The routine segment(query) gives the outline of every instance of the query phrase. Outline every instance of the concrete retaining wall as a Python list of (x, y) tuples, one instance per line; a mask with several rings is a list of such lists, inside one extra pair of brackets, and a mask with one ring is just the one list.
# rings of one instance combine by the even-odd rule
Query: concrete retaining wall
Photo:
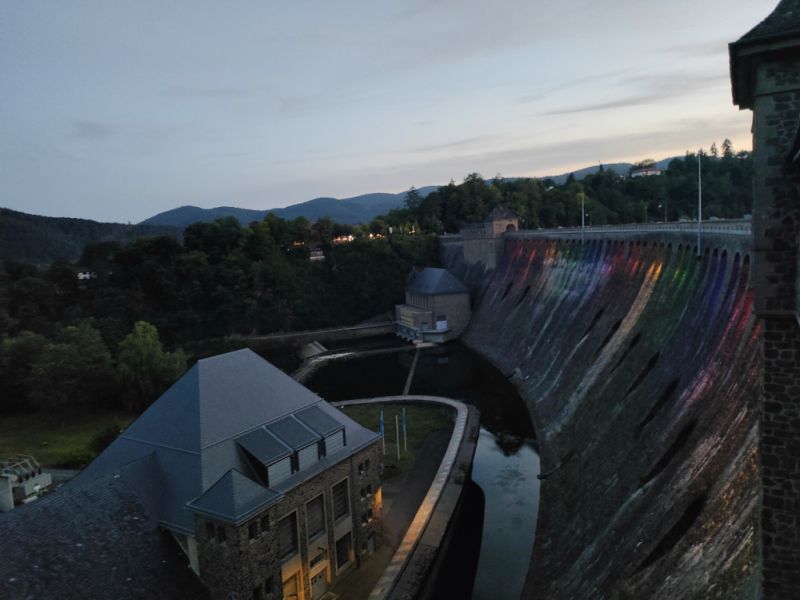
[(393, 403), (431, 404), (444, 408), (450, 412), (455, 421), (453, 433), (439, 469), (430, 488), (383, 577), (378, 583), (370, 596), (370, 600), (420, 600), (433, 598), (434, 585), (448, 547), (457, 518), (465, 485), (470, 480), (472, 464), (480, 429), (480, 414), (477, 408), (452, 399), (429, 396), (394, 396), (373, 399), (357, 400), (334, 403), (338, 407), (356, 404)]
[(474, 289), (477, 305), (463, 341), (513, 379), (530, 411), (541, 450), (543, 479), (536, 541), (524, 597), (555, 599), (606, 598), (739, 598), (756, 596), (757, 551), (756, 532), (759, 483), (757, 401), (760, 331), (752, 312), (752, 295), (749, 286), (749, 236), (736, 234), (704, 238), (701, 259), (697, 259), (692, 232), (623, 232), (583, 243), (573, 235), (523, 232), (507, 235), (503, 259), (494, 270), (466, 260), (458, 243), (442, 244), (443, 264)]

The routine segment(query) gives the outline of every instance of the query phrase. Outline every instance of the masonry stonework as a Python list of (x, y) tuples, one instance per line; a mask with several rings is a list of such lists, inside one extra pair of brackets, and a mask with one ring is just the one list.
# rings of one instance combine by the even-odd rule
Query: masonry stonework
[(753, 219), (754, 270), (753, 279), (755, 310), (763, 323), (760, 432), (761, 490), (760, 519), (762, 574), (762, 596), (764, 600), (784, 600), (800, 598), (800, 441), (800, 328), (798, 322), (798, 227), (800, 223), (799, 172), (796, 159), (800, 137), (800, 1), (783, 0), (769, 17), (731, 47), (731, 68), (735, 104), (753, 110), (754, 196)]
[[(345, 572), (357, 567), (368, 555), (382, 544), (381, 496), (379, 471), (380, 455), (377, 443), (372, 444), (348, 459), (322, 472), (306, 482), (290, 490), (279, 502), (235, 527), (203, 516), (195, 516), (201, 579), (208, 588), (212, 599), (230, 599), (234, 593), (239, 600), (250, 600), (256, 597), (254, 590), (261, 588), (264, 600), (282, 598), (282, 582), (298, 574), (301, 591), (300, 599), (311, 600), (311, 575), (324, 571), (329, 583)], [(276, 536), (277, 522), (296, 511), (298, 532), (298, 552), (283, 560), (279, 557)], [(305, 504), (320, 495), (324, 496), (325, 518), (325, 535), (308, 540)], [(336, 522), (333, 518), (333, 486), (346, 478), (349, 490), (349, 515)], [(352, 534), (352, 560), (342, 569), (336, 569), (336, 542), (346, 531)], [(225, 527), (225, 541), (209, 538), (207, 522)], [(325, 558), (314, 565), (309, 564), (324, 543)], [(360, 490), (369, 485), (374, 492), (370, 498), (362, 500)], [(257, 533), (253, 539), (250, 535), (251, 525)], [(369, 468), (364, 467), (368, 459)]]

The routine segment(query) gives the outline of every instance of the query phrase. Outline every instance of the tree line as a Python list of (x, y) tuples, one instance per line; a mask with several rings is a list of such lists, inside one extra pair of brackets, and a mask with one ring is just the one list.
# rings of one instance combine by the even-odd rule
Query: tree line
[[(76, 263), (60, 261), (45, 267), (5, 260), (0, 271), (0, 410), (75, 407), (101, 408), (120, 405), (139, 411), (167, 388), (194, 358), (227, 349), (224, 336), (317, 328), (356, 323), (391, 309), (402, 300), (405, 281), (412, 265), (437, 263), (436, 237), (395, 235), (370, 239), (368, 226), (353, 227), (322, 219), (312, 225), (304, 218), (286, 221), (269, 213), (265, 219), (243, 227), (234, 217), (188, 226), (181, 241), (169, 236), (142, 237), (128, 244), (109, 242), (89, 243)], [(310, 261), (310, 252), (315, 249), (324, 253), (324, 261)], [(350, 243), (333, 243), (337, 236), (354, 236)]]
[[(587, 225), (666, 221), (696, 218), (698, 183), (698, 156), (703, 176), (703, 218), (741, 218), (752, 211), (752, 158), (748, 151), (735, 151), (731, 142), (725, 139), (718, 150), (715, 143), (709, 148), (674, 159), (660, 175), (635, 177), (603, 168), (579, 181), (571, 174), (561, 186), (550, 179), (496, 177), (487, 181), (476, 173), (470, 174), (458, 186), (453, 181), (422, 198), (413, 187), (408, 192), (405, 206), (373, 221), (372, 230), (394, 228), (432, 233), (455, 233), (466, 223), (483, 221), (493, 207), (501, 204), (514, 211), (520, 218), (520, 226), (531, 229), (578, 226), (581, 222), (582, 204)], [(653, 160), (636, 163), (633, 167), (656, 166)]]

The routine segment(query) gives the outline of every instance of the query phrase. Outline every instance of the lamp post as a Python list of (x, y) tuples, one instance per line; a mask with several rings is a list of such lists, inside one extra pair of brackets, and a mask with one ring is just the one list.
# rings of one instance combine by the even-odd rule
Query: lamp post
[(585, 195), (582, 191), (581, 194), (581, 240), (583, 244), (585, 240)]
[(702, 184), (701, 151), (698, 151), (698, 195), (697, 240), (697, 257), (700, 258), (701, 252), (702, 206)]

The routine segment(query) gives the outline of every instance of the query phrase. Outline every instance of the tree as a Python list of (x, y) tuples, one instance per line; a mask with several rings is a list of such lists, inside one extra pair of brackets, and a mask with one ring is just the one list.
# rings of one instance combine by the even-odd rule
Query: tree
[(730, 139), (725, 138), (722, 144), (722, 152), (723, 158), (729, 159), (734, 157), (733, 145)]
[(83, 407), (90, 407), (98, 408), (108, 400), (114, 388), (114, 380), (111, 355), (99, 332), (87, 320), (75, 325), (64, 328), (56, 340), (46, 345), (31, 369), (31, 399), (33, 404), (40, 408), (61, 410), (62, 416), (68, 408)]
[(173, 354), (166, 353), (163, 349), (156, 327), (146, 322), (140, 321), (135, 324), (133, 331), (124, 338), (120, 345), (117, 369), (123, 385), (125, 406), (131, 410), (141, 410), (154, 401), (164, 388), (180, 376), (185, 369), (186, 363), (185, 355), (180, 350)]
[(0, 344), (0, 400), (0, 410), (30, 408), (31, 373), (32, 367), (38, 360), (46, 344), (46, 337), (27, 331), (23, 331), (20, 335), (2, 340)]

